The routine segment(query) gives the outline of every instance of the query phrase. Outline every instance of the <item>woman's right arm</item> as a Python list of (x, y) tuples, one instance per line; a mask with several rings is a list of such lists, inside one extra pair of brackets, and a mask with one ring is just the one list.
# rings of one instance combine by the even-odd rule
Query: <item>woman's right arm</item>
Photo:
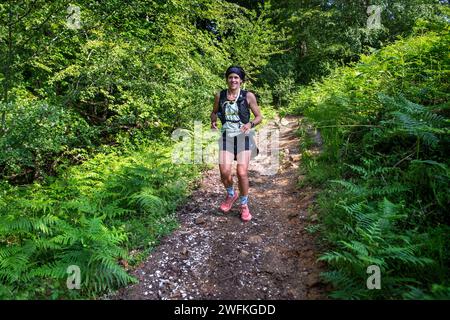
[(211, 117), (210, 115), (211, 121), (211, 128), (215, 129), (219, 129), (217, 127), (217, 115), (219, 107), (219, 97), (220, 97), (219, 93), (216, 93), (214, 103), (213, 110), (211, 113)]

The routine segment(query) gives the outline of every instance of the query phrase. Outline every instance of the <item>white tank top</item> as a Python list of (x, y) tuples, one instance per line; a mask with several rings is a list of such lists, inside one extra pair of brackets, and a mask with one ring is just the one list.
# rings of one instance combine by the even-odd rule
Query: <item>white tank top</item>
[(239, 114), (239, 110), (237, 102), (240, 94), (240, 88), (235, 100), (233, 101), (228, 100), (223, 103), (222, 108), (225, 114), (225, 119), (226, 121), (222, 127), (222, 132), (226, 132), (227, 137), (233, 137), (238, 135), (241, 133), (240, 129), (243, 124), (240, 120)]

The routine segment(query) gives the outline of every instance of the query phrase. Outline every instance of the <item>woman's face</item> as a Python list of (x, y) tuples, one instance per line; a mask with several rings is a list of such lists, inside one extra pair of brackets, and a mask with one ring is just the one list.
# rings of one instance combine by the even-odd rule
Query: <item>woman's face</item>
[(227, 82), (229, 89), (238, 89), (240, 86), (242, 82), (242, 81), (238, 74), (232, 73), (228, 75)]

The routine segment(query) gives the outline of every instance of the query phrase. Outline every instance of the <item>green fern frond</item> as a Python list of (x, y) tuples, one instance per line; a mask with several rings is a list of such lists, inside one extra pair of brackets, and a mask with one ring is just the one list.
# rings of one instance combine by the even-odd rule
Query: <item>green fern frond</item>
[(163, 200), (159, 197), (154, 194), (154, 190), (151, 188), (146, 188), (135, 194), (130, 198), (130, 204), (138, 204), (141, 209), (154, 213), (160, 212), (165, 209), (165, 204)]
[(331, 264), (336, 264), (338, 265), (343, 263), (346, 264), (351, 264), (355, 263), (356, 260), (354, 256), (349, 253), (344, 251), (342, 252), (335, 251), (331, 251), (324, 254), (323, 254), (316, 260), (320, 261), (324, 261)]
[(19, 216), (13, 216), (9, 215), (11, 216), (3, 217), (0, 221), (0, 234), (4, 234), (4, 235), (8, 234), (19, 233), (24, 233), (32, 231), (32, 227), (33, 227), (31, 219), (27, 217)]
[(340, 185), (342, 186), (350, 192), (355, 195), (362, 195), (366, 194), (367, 190), (363, 187), (359, 185), (357, 185), (351, 182), (343, 180), (330, 180), (331, 183), (335, 183)]
[(68, 274), (66, 273), (68, 265), (64, 264), (60, 262), (51, 262), (49, 263), (34, 267), (28, 271), (28, 275), (30, 278), (37, 277), (45, 278), (62, 279), (66, 279)]

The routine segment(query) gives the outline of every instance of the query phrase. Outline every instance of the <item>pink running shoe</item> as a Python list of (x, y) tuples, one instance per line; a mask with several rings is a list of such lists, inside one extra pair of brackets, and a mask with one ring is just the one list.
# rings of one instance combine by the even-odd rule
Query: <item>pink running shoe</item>
[(246, 222), (251, 220), (252, 218), (251, 213), (250, 215), (249, 209), (247, 204), (245, 204), (240, 206), (241, 219)]
[(232, 197), (228, 195), (227, 196), (225, 200), (220, 206), (220, 210), (226, 213), (231, 210), (231, 208), (233, 204), (238, 198), (239, 197), (237, 192), (235, 192), (233, 197)]

